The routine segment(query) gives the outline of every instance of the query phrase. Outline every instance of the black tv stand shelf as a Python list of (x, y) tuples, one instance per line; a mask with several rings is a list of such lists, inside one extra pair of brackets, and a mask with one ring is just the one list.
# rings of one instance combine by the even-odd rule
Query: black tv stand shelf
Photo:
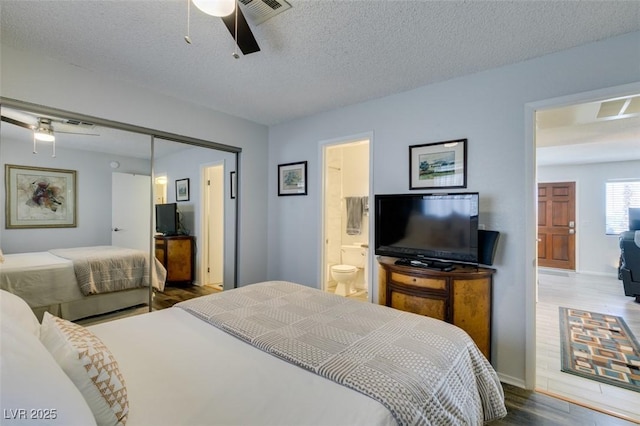
[(433, 269), (447, 272), (452, 271), (456, 268), (453, 263), (437, 261), (433, 260), (414, 260), (403, 258), (395, 261), (396, 265), (416, 267), (429, 269)]

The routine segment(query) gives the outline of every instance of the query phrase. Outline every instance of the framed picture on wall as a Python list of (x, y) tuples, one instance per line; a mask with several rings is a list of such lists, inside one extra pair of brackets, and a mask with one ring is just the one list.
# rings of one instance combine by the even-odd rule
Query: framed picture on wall
[(176, 189), (176, 201), (189, 201), (189, 178), (180, 179), (175, 181)]
[(410, 176), (410, 189), (467, 188), (466, 168), (467, 139), (456, 140), (409, 146)]
[(5, 228), (49, 228), (76, 227), (77, 197), (76, 170), (70, 170), (24, 166), (5, 164), (6, 195), (5, 221)]
[(307, 195), (307, 161), (283, 164), (278, 166), (278, 196), (295, 195)]

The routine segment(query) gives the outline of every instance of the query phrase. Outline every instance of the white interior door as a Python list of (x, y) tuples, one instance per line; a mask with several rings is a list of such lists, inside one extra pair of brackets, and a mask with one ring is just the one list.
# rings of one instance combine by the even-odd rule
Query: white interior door
[(149, 251), (151, 243), (151, 176), (138, 175), (123, 173), (112, 173), (112, 245)]
[(221, 164), (208, 166), (203, 169), (203, 201), (202, 205), (203, 231), (202, 242), (201, 246), (203, 254), (203, 284), (212, 284), (219, 285), (224, 283), (224, 242), (225, 238), (224, 225), (224, 196), (225, 192), (224, 171), (224, 162), (219, 163)]

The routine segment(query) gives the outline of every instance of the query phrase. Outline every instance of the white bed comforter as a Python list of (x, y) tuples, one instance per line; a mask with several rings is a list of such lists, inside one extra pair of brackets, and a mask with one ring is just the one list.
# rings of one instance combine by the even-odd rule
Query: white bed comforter
[(257, 284), (180, 303), (179, 307), (261, 350), (377, 400), (387, 408), (400, 425), (477, 425), (506, 415), (503, 392), (496, 373), (468, 335), (460, 329), (441, 321), (377, 305), (347, 299), (293, 283), (275, 281)]
[(397, 424), (386, 408), (373, 399), (299, 368), (259, 350), (224, 332), (181, 309), (171, 308), (87, 327), (104, 342), (118, 362), (126, 384), (129, 403), (127, 426), (209, 426), (213, 425), (242, 426), (391, 426)]
[(34, 252), (31, 253), (6, 254), (4, 263), (0, 263), (0, 288), (15, 294), (27, 301), (33, 307), (44, 306), (81, 299), (83, 297), (77, 284), (71, 261), (59, 257), (47, 252)]

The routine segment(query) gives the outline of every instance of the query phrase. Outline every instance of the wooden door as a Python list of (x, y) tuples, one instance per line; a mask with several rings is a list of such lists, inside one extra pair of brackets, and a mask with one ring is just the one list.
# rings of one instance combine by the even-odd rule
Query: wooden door
[(538, 266), (575, 270), (575, 182), (557, 182), (553, 183), (538, 183)]

